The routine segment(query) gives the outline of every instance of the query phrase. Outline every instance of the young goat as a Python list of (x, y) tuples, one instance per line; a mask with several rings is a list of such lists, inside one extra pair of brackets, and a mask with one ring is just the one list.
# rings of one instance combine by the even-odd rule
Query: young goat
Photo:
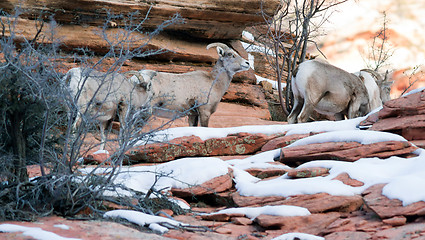
[[(207, 46), (208, 49), (216, 46), (219, 58), (211, 72), (201, 71), (195, 71), (179, 74), (160, 72), (152, 73), (152, 70), (142, 70), (138, 72), (142, 75), (145, 81), (152, 83), (152, 92), (153, 96), (150, 103), (154, 114), (158, 116), (170, 118), (188, 116), (189, 126), (198, 126), (199, 121), (200, 126), (207, 127), (209, 123), (210, 116), (215, 112), (219, 102), (227, 90), (229, 86), (234, 74), (240, 71), (244, 71), (249, 69), (249, 62), (241, 57), (232, 49), (226, 45), (221, 43), (212, 43)], [(146, 74), (152, 76), (151, 78), (145, 78)]]

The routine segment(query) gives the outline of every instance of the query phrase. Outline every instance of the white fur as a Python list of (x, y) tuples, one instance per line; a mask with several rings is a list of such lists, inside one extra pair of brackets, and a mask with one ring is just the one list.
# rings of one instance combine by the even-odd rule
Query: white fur
[(125, 118), (130, 109), (141, 110), (149, 100), (150, 96), (149, 92), (138, 82), (129, 81), (124, 74), (114, 73), (104, 73), (91, 69), (73, 68), (67, 72), (63, 79), (64, 82), (69, 82), (69, 90), (77, 106), (78, 110), (77, 116), (73, 125), (74, 132), (83, 120), (83, 114), (89, 114), (99, 122), (101, 133), (101, 141), (100, 150), (104, 149), (106, 140), (105, 129), (109, 121), (113, 119), (118, 112), (121, 127), (125, 127)]
[[(194, 71), (180, 74), (161, 72), (156, 72), (156, 74), (151, 74), (152, 91), (153, 97), (151, 103), (153, 110), (153, 114), (169, 118), (189, 116), (189, 126), (197, 126), (199, 124), (204, 127), (208, 126), (210, 116), (215, 112), (218, 104), (228, 88), (233, 77), (236, 72), (248, 70), (250, 66), (248, 62), (240, 56), (232, 49), (226, 45), (221, 43), (211, 43), (206, 48), (216, 47), (219, 58), (211, 72), (201, 71)], [(138, 72), (145, 77), (150, 70), (142, 70)]]

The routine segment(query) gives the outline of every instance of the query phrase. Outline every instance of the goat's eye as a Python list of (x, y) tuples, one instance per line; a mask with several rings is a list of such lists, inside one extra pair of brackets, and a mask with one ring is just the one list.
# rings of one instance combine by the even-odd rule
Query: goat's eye
[(228, 53), (227, 56), (229, 57), (233, 57), (234, 59), (234, 55), (232, 53)]

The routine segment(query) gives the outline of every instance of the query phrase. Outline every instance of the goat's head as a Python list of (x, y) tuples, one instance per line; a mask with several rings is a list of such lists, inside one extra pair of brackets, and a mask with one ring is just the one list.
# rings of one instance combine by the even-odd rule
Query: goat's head
[[(136, 71), (129, 71), (124, 73), (124, 75), (133, 83), (138, 87), (146, 91), (147, 92), (151, 91), (152, 86), (152, 82), (153, 74), (152, 76), (148, 76), (141, 71), (140, 72)], [(154, 71), (150, 71), (153, 72), (155, 73), (156, 76), (156, 72)]]
[(389, 81), (388, 78), (388, 71), (386, 72), (385, 77), (381, 77), (383, 76), (377, 72), (373, 70), (367, 69), (362, 69), (361, 71), (369, 73), (375, 80), (376, 84), (378, 85), (382, 102), (383, 103), (384, 103), (392, 98), (390, 96), (391, 87), (393, 83), (393, 81)]
[(241, 57), (238, 53), (226, 45), (222, 43), (210, 43), (206, 48), (208, 49), (212, 47), (216, 47), (217, 48), (217, 52), (219, 56), (219, 60), (222, 61), (224, 67), (229, 73), (233, 74), (240, 71), (244, 71), (249, 69), (250, 67), (249, 62)]
[(385, 103), (387, 101), (391, 100), (390, 94), (393, 81), (390, 81), (388, 78), (388, 69), (385, 74), (385, 77), (380, 79), (377, 83), (380, 89), (381, 97), (383, 103)]

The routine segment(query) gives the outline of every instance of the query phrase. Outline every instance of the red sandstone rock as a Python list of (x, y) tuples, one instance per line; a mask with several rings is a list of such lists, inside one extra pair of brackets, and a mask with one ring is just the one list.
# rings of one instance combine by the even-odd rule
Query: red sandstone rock
[(382, 194), (382, 189), (386, 184), (378, 184), (373, 186), (372, 186), (363, 192), (363, 198), (367, 206), (372, 210), (380, 217), (384, 219), (387, 218), (391, 218), (397, 216), (425, 216), (425, 202), (421, 201), (405, 206), (403, 206), (401, 201), (397, 199), (390, 199), (383, 195)]
[(99, 164), (104, 162), (110, 157), (109, 153), (106, 153), (102, 152), (100, 153), (94, 153), (86, 155), (83, 159), (84, 159), (84, 164), (93, 164), (91, 163)]
[[(263, 109), (258, 107), (252, 106), (241, 105), (233, 103), (224, 102), (220, 102), (217, 107), (217, 111), (211, 116), (209, 124), (210, 127), (218, 128), (229, 127), (234, 127), (246, 125), (259, 125), (282, 124), (286, 124), (286, 122), (282, 122), (270, 121), (270, 113), (268, 109)], [(147, 128), (151, 129), (155, 129), (162, 126), (164, 124), (169, 122), (169, 119), (161, 118), (156, 117), (148, 122)], [(183, 117), (185, 118), (178, 119), (166, 125), (168, 126), (173, 127), (188, 127), (187, 117)]]
[(238, 193), (236, 192), (232, 194), (232, 199), (235, 204), (239, 207), (246, 207), (250, 206), (251, 207), (269, 205), (280, 205), (287, 198), (280, 196), (274, 196), (262, 197), (246, 196), (242, 196)]
[(256, 177), (263, 179), (284, 175), (288, 171), (287, 169), (277, 168), (269, 168), (265, 169), (261, 168), (251, 168), (246, 170), (247, 172)]
[(361, 158), (369, 158), (373, 157), (386, 158), (393, 156), (397, 156), (411, 153), (418, 148), (408, 142), (390, 141), (381, 142), (370, 144), (361, 144), (357, 142), (333, 142), (319, 143), (299, 146), (282, 148), (281, 151), (280, 162), (287, 164), (290, 163), (300, 163), (315, 160), (329, 159), (353, 162)]
[(410, 141), (410, 142), (418, 147), (423, 148), (425, 148), (425, 140), (414, 140)]
[(213, 213), (215, 214), (205, 215), (201, 215), (201, 218), (205, 220), (216, 221), (221, 221), (223, 222), (230, 221), (231, 218), (236, 217), (243, 217), (246, 215), (239, 213)]
[(396, 216), (394, 217), (382, 220), (384, 222), (382, 223), (388, 224), (392, 226), (400, 226), (405, 225), (407, 221), (406, 217), (402, 216)]
[(312, 213), (320, 213), (333, 211), (338, 212), (352, 212), (357, 210), (363, 205), (363, 201), (361, 196), (333, 196), (326, 193), (322, 193), (309, 195), (298, 195), (292, 196), (288, 198), (277, 196), (263, 197), (241, 196), (237, 193), (232, 194), (232, 198), (235, 204), (240, 207), (244, 207), (248, 206), (252, 207), (256, 206), (273, 205), (290, 205), (302, 207), (306, 208)]
[(248, 225), (252, 224), (253, 221), (250, 219), (246, 217), (232, 217), (231, 220), (234, 224), (241, 225)]
[(313, 177), (324, 176), (328, 175), (330, 169), (326, 168), (314, 167), (316, 168), (305, 168), (293, 169), (289, 170), (287, 176), (293, 178), (308, 178)]
[(229, 169), (229, 173), (221, 176), (216, 177), (208, 181), (203, 183), (203, 184), (188, 188), (180, 189), (176, 188), (172, 188), (171, 191), (174, 195), (180, 197), (184, 197), (202, 195), (214, 193), (218, 193), (223, 192), (231, 188), (233, 184), (233, 180), (232, 182), (233, 176), (232, 171), (233, 170)]
[(408, 140), (421, 140), (425, 139), (425, 114), (420, 115), (416, 115), (399, 117), (394, 117), (382, 119), (381, 118), (378, 122), (374, 123), (370, 129), (376, 131), (383, 131), (390, 132), (398, 134), (402, 136)]
[(324, 231), (327, 226), (339, 218), (341, 214), (332, 212), (333, 213), (319, 214), (312, 214), (308, 216), (283, 217), (281, 216), (259, 215), (254, 221), (261, 226), (265, 228), (279, 228), (287, 232), (301, 232), (316, 235)]
[(307, 208), (311, 213), (315, 213), (332, 212), (330, 211), (339, 212), (352, 212), (357, 210), (363, 205), (363, 201), (361, 196), (336, 196), (330, 195), (326, 193), (317, 193), (319, 194), (305, 195), (298, 195), (292, 196), (281, 202), (284, 205), (290, 205), (302, 207)]
[(425, 140), (425, 89), (423, 91), (388, 101), (384, 104), (383, 109), (367, 118), (367, 119), (360, 123), (360, 126), (371, 126), (370, 130), (381, 131), (385, 131), (395, 133), (401, 135), (408, 140)]
[(227, 91), (223, 97), (221, 101), (228, 102), (232, 102), (246, 104), (251, 105), (265, 109), (268, 109), (268, 104), (265, 98), (265, 94), (261, 91), (261, 87), (257, 85), (253, 85), (245, 83), (231, 83)]
[(366, 240), (371, 239), (371, 235), (365, 232), (343, 231), (345, 232), (335, 232), (331, 234), (325, 236), (325, 239), (328, 240)]
[(313, 135), (314, 134), (293, 134), (293, 135), (277, 137), (278, 138), (273, 139), (268, 142), (262, 147), (261, 151), (267, 151), (285, 147), (289, 145), (297, 140)]
[(324, 234), (329, 234), (335, 232), (368, 232), (370, 235), (380, 230), (385, 229), (386, 225), (380, 219), (376, 218), (376, 215), (371, 212), (367, 212), (361, 209), (357, 211), (352, 213), (342, 215), (339, 219), (330, 224), (324, 232)]
[(425, 223), (413, 223), (399, 227), (391, 228), (378, 232), (374, 235), (375, 239), (414, 239), (421, 240), (425, 239)]
[(142, 162), (166, 162), (180, 157), (201, 156), (243, 155), (257, 152), (271, 137), (263, 134), (257, 134), (240, 133), (233, 135), (229, 135), (223, 138), (214, 138), (203, 141), (197, 136), (182, 137), (171, 140), (170, 143), (160, 143), (150, 144), (143, 146), (135, 147), (126, 153), (131, 161)]
[[(56, 216), (39, 218), (37, 222), (16, 222), (12, 221), (2, 222), (0, 224), (13, 224), (27, 227), (40, 228), (46, 231), (54, 233), (62, 237), (67, 238), (90, 240), (93, 239), (111, 240), (116, 239), (137, 240), (149, 239), (154, 240), (161, 240), (168, 239), (153, 233), (142, 232), (131, 227), (125, 226), (125, 225), (113, 222), (92, 220), (90, 221), (86, 221), (68, 220), (64, 218)], [(0, 232), (0, 239), (5, 240), (23, 240), (34, 239), (24, 235), (20, 232), (12, 233), (4, 233)], [(65, 225), (69, 227), (69, 229), (64, 229), (56, 226), (59, 225)]]
[[(40, 165), (28, 165), (27, 168), (28, 177), (31, 178), (37, 177), (42, 175)], [(50, 168), (44, 167), (44, 170), (45, 174), (49, 174), (50, 172)]]
[(347, 185), (354, 187), (359, 187), (364, 185), (364, 183), (357, 180), (353, 179), (346, 173), (342, 173), (337, 176), (338, 177), (333, 178), (333, 180), (338, 180), (342, 182)]
[(409, 96), (402, 97), (388, 101), (384, 104), (383, 109), (379, 113), (379, 119), (381, 119), (398, 116), (407, 116), (425, 114), (425, 90), (417, 93), (407, 95)]
[[(39, 10), (42, 8), (46, 14), (53, 13), (56, 21), (62, 25), (87, 24), (85, 25), (101, 26), (106, 18), (107, 12), (126, 15), (137, 11), (142, 14), (131, 14), (135, 22), (139, 22), (144, 21), (143, 28), (149, 28), (156, 27), (164, 21), (170, 19), (174, 14), (179, 13), (185, 20), (185, 24), (172, 24), (166, 29), (185, 33), (200, 38), (223, 39), (239, 39), (243, 30), (248, 26), (264, 22), (263, 18), (259, 12), (264, 11), (267, 15), (274, 14), (279, 4), (279, 1), (273, 0), (267, 0), (262, 3), (254, 0), (248, 0), (241, 3), (234, 0), (226, 0), (217, 2), (205, 1), (195, 1), (187, 0), (172, 2), (160, 0), (152, 4), (151, 2), (135, 1), (124, 2), (120, 1), (96, 1), (96, 4), (88, 4), (78, 1), (73, 2), (57, 0), (50, 0), (48, 1), (37, 1), (31, 4), (22, 5), (23, 11), (22, 16), (30, 18), (34, 15), (39, 14)], [(7, 12), (12, 11), (14, 6), (19, 5), (19, 0), (0, 1), (0, 7)], [(114, 24), (120, 26), (124, 26), (124, 20), (118, 19), (114, 19)], [(150, 8), (150, 14), (144, 22), (145, 15)], [(61, 9), (60, 13), (56, 9)], [(28, 28), (35, 25), (31, 24)]]

